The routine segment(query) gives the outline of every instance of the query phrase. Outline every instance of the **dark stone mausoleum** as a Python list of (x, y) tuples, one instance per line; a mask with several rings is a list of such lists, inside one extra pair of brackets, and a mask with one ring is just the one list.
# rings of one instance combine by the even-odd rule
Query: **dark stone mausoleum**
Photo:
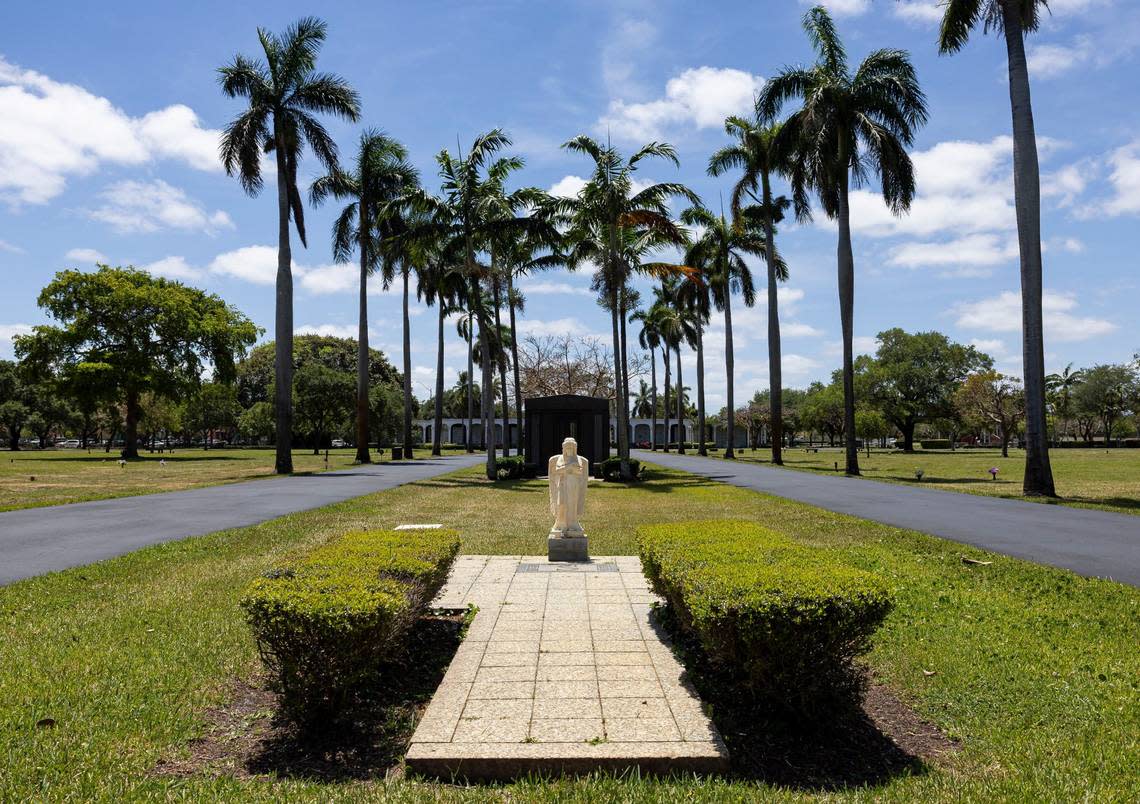
[(601, 461), (609, 457), (609, 400), (577, 395), (556, 395), (525, 400), (525, 432), (524, 453), (526, 462), (537, 465), (539, 475), (546, 475), (547, 460), (553, 455), (561, 453), (563, 440), (567, 437), (575, 438), (578, 445), (578, 453), (589, 460), (591, 472), (598, 474)]

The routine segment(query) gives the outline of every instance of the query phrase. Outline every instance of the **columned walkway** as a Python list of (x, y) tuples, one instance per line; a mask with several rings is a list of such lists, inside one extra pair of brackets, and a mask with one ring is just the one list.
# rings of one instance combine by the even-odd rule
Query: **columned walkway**
[(749, 489), (776, 495), (865, 519), (925, 533), (1020, 558), (1073, 571), (1081, 575), (1110, 579), (1140, 587), (1140, 516), (904, 486), (840, 475), (832, 476), (713, 458), (639, 451), (638, 458)]

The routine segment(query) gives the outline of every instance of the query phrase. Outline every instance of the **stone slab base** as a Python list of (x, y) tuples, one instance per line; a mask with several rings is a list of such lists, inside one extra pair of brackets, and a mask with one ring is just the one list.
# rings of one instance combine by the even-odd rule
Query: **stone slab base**
[(588, 547), (588, 538), (584, 536), (580, 537), (563, 537), (549, 536), (548, 541), (548, 561), (584, 562), (589, 560)]

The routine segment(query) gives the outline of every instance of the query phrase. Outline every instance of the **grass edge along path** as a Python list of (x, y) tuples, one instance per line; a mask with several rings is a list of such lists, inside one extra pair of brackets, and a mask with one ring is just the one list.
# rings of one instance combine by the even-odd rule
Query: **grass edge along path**
[[(153, 799), (292, 801), (355, 801), (387, 794), (396, 799), (499, 800), (506, 794), (526, 800), (671, 800), (812, 799), (817, 791), (774, 786), (753, 779), (669, 780), (593, 777), (470, 789), (400, 780), (323, 784), (304, 779), (168, 778), (153, 772), (161, 759), (179, 754), (205, 728), (201, 712), (218, 703), (234, 677), (245, 677), (257, 667), (253, 644), (236, 603), (247, 582), (286, 556), (310, 549), (336, 534), (362, 527), (389, 527), (402, 522), (440, 521), (462, 531), (464, 553), (537, 553), (548, 524), (543, 480), (491, 485), (471, 469), (249, 527), (151, 547), (107, 562), (32, 579), (0, 589), (4, 659), (0, 664), (0, 800)], [(832, 551), (885, 579), (899, 600), (869, 655), (872, 670), (923, 715), (964, 745), (943, 767), (893, 779), (870, 790), (877, 800), (1136, 800), (1140, 795), (1140, 676), (1134, 638), (1140, 631), (1140, 590), (1032, 564), (652, 466), (649, 480), (630, 487), (593, 483), (584, 520), (596, 554), (635, 554), (636, 523), (722, 517), (751, 519), (799, 541)], [(826, 791), (828, 799), (863, 799), (867, 790)], [(963, 557), (993, 562), (987, 565), (963, 564)]]

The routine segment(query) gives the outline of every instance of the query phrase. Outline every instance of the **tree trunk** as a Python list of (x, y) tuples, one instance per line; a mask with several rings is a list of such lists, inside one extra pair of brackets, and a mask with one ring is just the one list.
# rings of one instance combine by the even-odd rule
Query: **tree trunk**
[(474, 416), (473, 373), (473, 354), (474, 326), (473, 313), (469, 310), (467, 337), (468, 348), (467, 369), (467, 417), (465, 439), (466, 453), (473, 453), (474, 447), (472, 439), (472, 431)]
[(620, 303), (619, 326), (622, 372), (622, 398), (624, 407), (625, 425), (623, 434), (625, 441), (624, 453), (627, 460), (630, 454), (630, 425), (629, 402), (630, 393), (628, 359), (627, 338), (627, 325), (626, 320), (628, 311), (626, 301), (626, 289), (624, 285), (620, 290)]
[(763, 202), (765, 211), (764, 222), (766, 245), (765, 251), (767, 274), (767, 306), (768, 316), (767, 329), (769, 358), (771, 431), (771, 455), (773, 465), (782, 465), (782, 442), (783, 438), (782, 405), (782, 363), (774, 241), (774, 233), (772, 201), (768, 172), (764, 170), (762, 174)]
[(1007, 428), (1004, 426), (1001, 427), (1001, 452), (1003, 458), (1008, 458), (1009, 456), (1008, 452), (1009, 436)]
[(1021, 3), (1014, 0), (1001, 0), (1007, 52), (1013, 137), (1014, 189), (1019, 248), (1022, 295), (1023, 363), (1026, 416), (1026, 457), (1023, 492), (1026, 496), (1056, 496), (1048, 451), (1045, 389), (1042, 296), (1043, 268), (1041, 251), (1040, 198), (1040, 177), (1028, 72), (1020, 15)]
[(678, 427), (678, 454), (686, 454), (685, 441), (684, 392), (683, 383), (680, 342), (679, 341), (676, 350), (676, 365), (677, 369), (676, 398)]
[(671, 440), (670, 425), (670, 387), (671, 373), (669, 357), (669, 350), (667, 345), (663, 345), (662, 349), (664, 372), (664, 395), (663, 414), (664, 420), (663, 424), (664, 432), (664, 438), (663, 451), (668, 453)]
[[(481, 396), (482, 406), (481, 415), (484, 442), (486, 450), (485, 470), (487, 479), (497, 480), (496, 451), (493, 428), (494, 424), (493, 389), (493, 373), (487, 315), (480, 304), (480, 313), (478, 317), (480, 346), (482, 357), (482, 381)], [(474, 298), (479, 299), (478, 279), (472, 278), (472, 287)]]
[(855, 400), (853, 381), (853, 316), (854, 294), (854, 265), (851, 239), (848, 198), (848, 181), (847, 154), (841, 150), (839, 163), (842, 167), (842, 174), (839, 181), (838, 238), (837, 260), (838, 264), (838, 284), (843, 350), (842, 376), (844, 396), (844, 435), (846, 458), (845, 472), (849, 475), (860, 475), (854, 422)]
[(276, 278), (275, 323), (275, 389), (276, 445), (275, 470), (277, 474), (291, 474), (293, 470), (291, 447), (293, 417), (292, 400), (293, 356), (293, 286), (291, 270), (289, 179), (286, 163), (286, 145), (284, 133), (274, 119), (279, 217), (278, 265)]
[(734, 443), (735, 437), (734, 379), (734, 357), (732, 327), (731, 300), (731, 284), (730, 277), (725, 276), (726, 282), (724, 300), (726, 380), (727, 418), (726, 428), (727, 432), (727, 442), (724, 457), (728, 459), (735, 459)]
[(139, 457), (137, 445), (138, 437), (138, 423), (140, 415), (138, 391), (133, 390), (127, 390), (125, 404), (126, 409), (125, 420), (124, 448), (121, 453), (123, 458), (132, 459)]
[(904, 453), (914, 453), (913, 447), (915, 426), (915, 422), (904, 422), (899, 428), (903, 435), (903, 449)]
[(703, 325), (699, 320), (696, 331), (697, 339), (697, 374), (698, 414), (697, 419), (698, 441), (697, 453), (702, 456), (707, 456), (705, 432), (705, 403), (704, 380), (703, 331)]
[(657, 447), (656, 433), (657, 413), (657, 397), (656, 374), (656, 349), (650, 348), (651, 360), (651, 380), (652, 384), (651, 401), (652, 406), (651, 413), (651, 437), (650, 439), (651, 451), (656, 451)]
[(358, 226), (361, 233), (360, 242), (360, 259), (357, 368), (356, 409), (356, 461), (363, 464), (371, 463), (369, 447), (369, 360), (367, 290), (369, 257), (367, 244), (371, 239), (362, 235), (371, 224), (365, 204), (361, 199), (360, 206), (360, 220)]
[(507, 271), (507, 289), (511, 342), (511, 349), (515, 403), (516, 429), (518, 438), (517, 449), (519, 455), (523, 454), (523, 403), (521, 395), (521, 381), (518, 357), (517, 328), (513, 286), (513, 271)]
[(403, 289), (402, 310), (403, 361), (403, 398), (404, 402), (403, 421), (403, 445), (404, 459), (413, 459), (413, 440), (412, 436), (413, 404), (411, 369), (410, 340), (409, 285), (410, 266), (403, 263), (402, 268)]
[[(505, 362), (502, 354), (496, 354), (496, 360), (498, 364), (500, 377), (500, 386), (502, 398), (502, 412), (501, 419), (503, 431), (503, 457), (510, 457), (509, 418), (508, 393), (506, 376), (507, 372)], [(502, 331), (501, 318), (501, 286), (497, 273), (493, 281), (493, 286), (495, 310), (495, 329), (497, 338)]]
[(622, 344), (620, 333), (621, 301), (618, 288), (614, 287), (610, 294), (611, 310), (611, 322), (614, 357), (615, 381), (615, 406), (617, 418), (617, 429), (616, 438), (618, 454), (620, 461), (620, 477), (624, 480), (630, 479), (628, 439), (628, 396), (623, 396), (624, 387)]
[(432, 456), (441, 456), (444, 383), (445, 331), (446, 305), (441, 291), (436, 298), (438, 311), (437, 378), (436, 376)]

